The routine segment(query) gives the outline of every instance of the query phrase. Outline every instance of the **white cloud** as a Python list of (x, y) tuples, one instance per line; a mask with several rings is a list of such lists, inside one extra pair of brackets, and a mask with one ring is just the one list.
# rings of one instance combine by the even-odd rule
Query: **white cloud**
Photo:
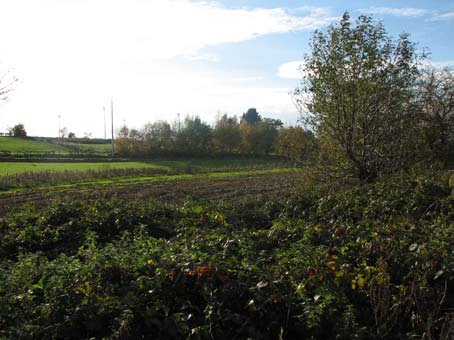
[(221, 58), (217, 56), (209, 54), (198, 54), (196, 55), (189, 55), (184, 57), (188, 60), (194, 61), (198, 61), (215, 63), (219, 63), (221, 62)]
[(331, 9), (326, 7), (308, 6), (301, 6), (294, 9), (293, 12), (297, 13), (299, 12), (306, 13), (310, 13), (310, 15), (315, 16), (330, 16), (331, 14)]
[(231, 80), (234, 82), (250, 82), (261, 81), (265, 79), (265, 77), (263, 76), (243, 76), (245, 77), (240, 77), (232, 78)]
[(436, 69), (453, 68), (454, 68), (454, 60), (442, 61), (432, 61), (430, 60), (423, 63), (423, 66), (430, 67), (432, 67)]
[(431, 21), (445, 21), (454, 19), (454, 12), (446, 12), (448, 13), (436, 14), (431, 18)]
[(426, 9), (406, 7), (402, 8), (388, 7), (370, 7), (365, 9), (360, 9), (357, 11), (369, 14), (388, 15), (398, 16), (403, 17), (420, 17), (425, 15), (429, 13), (430, 11)]
[[(297, 13), (285, 8), (249, 8), (231, 9), (214, 2), (196, 2), (184, 0), (2, 0), (0, 15), (0, 31), (2, 35), (0, 57), (21, 80), (6, 106), (0, 109), (0, 129), (23, 121), (31, 134), (57, 135), (56, 116), (62, 115), (62, 124), (79, 135), (88, 130), (99, 136), (103, 135), (102, 120), (102, 108), (110, 98), (114, 98), (119, 122), (124, 118), (137, 124), (156, 119), (173, 119), (176, 112), (184, 113), (215, 114), (217, 109), (244, 110), (263, 101), (264, 108), (274, 112), (290, 111), (291, 100), (280, 92), (269, 89), (256, 89), (262, 79), (240, 74), (233, 76), (243, 81), (227, 81), (233, 75), (223, 73), (222, 69), (206, 73), (201, 66), (205, 62), (222, 64), (221, 56), (204, 53), (204, 48), (221, 44), (242, 42), (271, 34), (310, 30), (324, 26), (335, 19), (327, 9), (313, 7)], [(219, 93), (211, 97), (207, 95), (214, 88)], [(195, 69), (190, 62), (200, 66)]]
[(426, 9), (422, 8), (402, 7), (401, 8), (395, 7), (368, 7), (370, 8), (360, 9), (356, 11), (369, 14), (386, 15), (391, 15), (395, 16), (402, 17), (416, 18), (424, 16), (431, 16), (426, 20), (433, 21), (446, 21), (454, 19), (454, 12), (450, 12), (442, 13), (439, 11)]
[(141, 55), (156, 59), (172, 58), (179, 55), (196, 55), (199, 50), (205, 47), (226, 43), (240, 42), (264, 35), (299, 30), (311, 30), (325, 25), (334, 19), (324, 11), (318, 12), (314, 9), (304, 16), (293, 16), (284, 8), (228, 9), (214, 2), (192, 2), (188, 0), (155, 0), (151, 1), (137, 0), (62, 1), (50, 0), (35, 1), (29, 0), (7, 0), (2, 2), (2, 11), (0, 15), (0, 29), (10, 34), (2, 34), (8, 45), (19, 51), (49, 55), (49, 52), (56, 52), (57, 56), (74, 54), (91, 59), (97, 56), (116, 58)]
[(304, 70), (303, 72), (304, 63), (306, 63), (302, 60), (298, 60), (300, 61), (292, 61), (284, 63), (280, 65), (279, 66), (277, 72), (277, 76), (281, 78), (290, 79), (302, 79)]

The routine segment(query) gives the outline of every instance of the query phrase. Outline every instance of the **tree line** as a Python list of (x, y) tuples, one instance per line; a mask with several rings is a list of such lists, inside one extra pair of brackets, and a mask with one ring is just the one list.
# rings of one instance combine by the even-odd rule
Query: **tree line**
[(145, 124), (141, 129), (130, 129), (125, 125), (118, 130), (115, 142), (115, 155), (129, 157), (166, 156), (174, 155), (185, 156), (210, 156), (229, 155), (262, 156), (273, 154), (280, 155), (292, 160), (299, 161), (310, 158), (316, 150), (316, 139), (314, 134), (299, 127), (284, 127), (280, 120), (262, 117), (255, 108), (251, 108), (239, 118), (235, 115), (231, 116), (224, 114), (217, 118), (213, 127), (196, 116), (188, 116), (180, 123), (171, 125), (166, 121), (159, 121)]

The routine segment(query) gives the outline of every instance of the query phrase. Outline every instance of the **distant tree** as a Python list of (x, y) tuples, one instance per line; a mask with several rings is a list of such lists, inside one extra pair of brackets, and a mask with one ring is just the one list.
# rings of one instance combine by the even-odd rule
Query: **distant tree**
[(242, 116), (241, 121), (245, 121), (250, 124), (254, 124), (258, 123), (261, 119), (261, 117), (259, 113), (257, 112), (256, 108), (249, 108), (246, 113), (245, 112)]
[(116, 134), (118, 140), (119, 139), (127, 139), (129, 136), (129, 131), (130, 131), (127, 125), (122, 125), (124, 126), (121, 126), (119, 130), (118, 130)]
[(280, 131), (276, 147), (276, 153), (289, 159), (295, 161), (309, 160), (315, 156), (316, 146), (316, 140), (314, 134), (310, 131), (306, 131), (301, 127), (287, 127), (289, 128), (284, 128)]
[(414, 44), (410, 41), (407, 34), (403, 34), (395, 41), (389, 37), (381, 23), (374, 23), (370, 17), (360, 15), (355, 25), (351, 23), (349, 14), (345, 13), (339, 24), (330, 26), (326, 32), (316, 31), (312, 38), (312, 54), (305, 59), (303, 84), (295, 90), (296, 103), (305, 122), (312, 127), (320, 141), (325, 155), (333, 161), (338, 171), (345, 170), (363, 181), (372, 180), (382, 173), (395, 171), (409, 166), (417, 159), (420, 137), (418, 130), (419, 118), (414, 99), (414, 89), (419, 73), (418, 67), (422, 56), (417, 55)]
[(68, 128), (66, 127), (64, 127), (59, 130), (59, 134), (60, 138), (66, 138), (66, 137), (68, 133)]
[(71, 139), (75, 139), (76, 138), (76, 134), (73, 132), (69, 132), (68, 134), (68, 138)]
[(125, 125), (123, 125), (116, 133), (116, 137), (114, 142), (115, 144), (115, 153), (121, 156), (126, 156), (128, 155), (130, 151), (128, 137), (129, 139), (129, 128)]
[(214, 148), (218, 151), (224, 152), (231, 153), (238, 150), (241, 144), (241, 134), (237, 117), (236, 116), (228, 117), (227, 114), (223, 114), (216, 122), (213, 131), (213, 144)]
[(279, 134), (279, 130), (283, 127), (283, 122), (278, 119), (263, 118), (258, 124), (259, 138), (259, 153), (264, 154), (270, 154), (275, 148), (278, 138)]
[(160, 153), (173, 149), (173, 144), (174, 140), (173, 139), (172, 130), (170, 124), (165, 121), (157, 121), (157, 122), (145, 124), (142, 129), (142, 133), (146, 141), (150, 141), (156, 150)]
[(198, 116), (192, 117), (187, 116), (185, 119), (183, 126), (180, 131), (177, 135), (177, 148), (187, 153), (196, 154), (204, 154), (208, 153), (211, 145), (212, 131), (211, 127), (206, 123), (201, 120)]
[(270, 153), (274, 149), (278, 136), (278, 131), (283, 125), (280, 120), (270, 119), (268, 118), (262, 119), (259, 114), (255, 111), (256, 115), (251, 116), (259, 118), (250, 120), (243, 115), (243, 118), (240, 124), (240, 129), (242, 140), (242, 150), (246, 153), (256, 155), (265, 155)]
[(141, 131), (140, 131), (136, 129), (131, 129), (130, 128), (128, 137), (133, 140), (138, 141), (142, 141), (144, 140), (144, 136)]
[(18, 124), (14, 126), (14, 127), (10, 129), (10, 135), (14, 137), (26, 137), (27, 135), (24, 125), (21, 123)]

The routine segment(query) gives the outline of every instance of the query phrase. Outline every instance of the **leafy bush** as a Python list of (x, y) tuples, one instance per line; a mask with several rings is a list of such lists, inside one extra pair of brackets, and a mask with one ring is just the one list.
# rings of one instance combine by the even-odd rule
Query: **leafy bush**
[(129, 201), (116, 198), (87, 201), (56, 200), (42, 210), (27, 206), (0, 219), (0, 337), (7, 339), (127, 339), (147, 338), (166, 339), (297, 339), (301, 338), (324, 339), (393, 339), (432, 338), (449, 339), (453, 334), (454, 278), (454, 198), (450, 194), (444, 177), (414, 176), (400, 176), (325, 196), (315, 191), (302, 197), (246, 200), (220, 204), (189, 201), (181, 205), (171, 205), (148, 201)]

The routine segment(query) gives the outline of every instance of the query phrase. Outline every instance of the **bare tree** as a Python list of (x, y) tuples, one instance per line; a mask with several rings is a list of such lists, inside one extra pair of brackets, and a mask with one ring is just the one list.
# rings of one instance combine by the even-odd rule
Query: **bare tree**
[(17, 78), (12, 76), (10, 72), (11, 71), (8, 71), (0, 75), (0, 104), (6, 101), (8, 97), (8, 94), (13, 90), (14, 86), (14, 85), (18, 80)]

